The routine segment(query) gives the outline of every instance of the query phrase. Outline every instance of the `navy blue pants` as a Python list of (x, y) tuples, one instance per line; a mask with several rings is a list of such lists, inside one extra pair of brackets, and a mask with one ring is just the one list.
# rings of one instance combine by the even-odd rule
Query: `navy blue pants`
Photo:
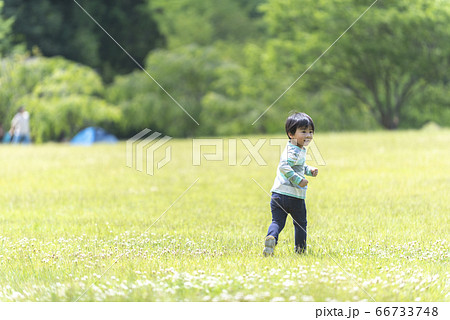
[(278, 236), (285, 226), (287, 216), (288, 212), (292, 216), (295, 232), (295, 243), (296, 249), (302, 251), (306, 250), (307, 231), (307, 215), (305, 201), (306, 200), (284, 195), (273, 192), (270, 203), (272, 215), (272, 221), (268, 231), (267, 236), (272, 235), (278, 243)]

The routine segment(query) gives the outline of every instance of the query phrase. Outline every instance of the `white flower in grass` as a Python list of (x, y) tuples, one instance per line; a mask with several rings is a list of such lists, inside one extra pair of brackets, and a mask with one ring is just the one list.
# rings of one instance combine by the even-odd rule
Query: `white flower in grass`
[(272, 275), (277, 275), (278, 274), (278, 270), (273, 268), (269, 270), (269, 274)]
[(173, 288), (168, 288), (166, 291), (167, 293), (172, 294), (172, 295), (176, 293), (176, 290)]
[(283, 302), (286, 300), (282, 297), (276, 297), (272, 298), (270, 302)]
[(219, 295), (219, 300), (226, 301), (231, 301), (233, 298), (234, 297), (227, 293), (221, 293), (220, 297)]
[(313, 302), (314, 300), (315, 299), (311, 296), (307, 296), (305, 295), (301, 297), (301, 301), (308, 302)]
[(245, 283), (244, 286), (245, 289), (251, 290), (255, 287), (254, 286), (253, 284), (249, 284)]
[(285, 287), (289, 287), (295, 284), (294, 283), (292, 280), (287, 280), (283, 282), (283, 286)]
[(242, 292), (239, 292), (235, 294), (234, 299), (234, 300), (239, 301), (243, 299), (244, 295)]
[(243, 299), (243, 300), (248, 302), (252, 302), (256, 301), (256, 297), (253, 295), (246, 295)]
[(11, 295), (10, 298), (16, 300), (14, 299), (23, 298), (25, 297), (19, 292), (14, 291)]

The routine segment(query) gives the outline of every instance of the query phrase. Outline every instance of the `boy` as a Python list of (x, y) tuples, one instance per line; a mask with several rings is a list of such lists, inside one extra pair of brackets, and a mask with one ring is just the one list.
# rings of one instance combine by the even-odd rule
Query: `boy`
[(314, 130), (314, 124), (312, 119), (306, 113), (293, 113), (287, 118), (285, 126), (286, 132), (290, 140), (287, 145), (281, 156), (274, 184), (271, 190), (272, 194), (270, 205), (272, 214), (272, 221), (265, 239), (265, 247), (263, 251), (263, 256), (268, 256), (273, 255), (274, 248), (278, 241), (278, 236), (284, 227), (288, 213), (292, 215), (295, 231), (295, 252), (302, 253), (306, 251), (306, 239), (307, 235), (306, 230), (307, 225), (305, 200), (308, 181), (305, 179), (305, 175), (316, 177), (319, 169), (305, 165), (306, 153), (306, 148), (313, 138)]

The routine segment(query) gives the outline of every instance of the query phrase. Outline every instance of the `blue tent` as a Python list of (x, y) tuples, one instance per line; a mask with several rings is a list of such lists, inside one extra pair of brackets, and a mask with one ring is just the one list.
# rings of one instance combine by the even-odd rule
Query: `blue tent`
[(3, 137), (3, 138), (2, 142), (5, 143), (9, 143), (11, 142), (11, 138), (12, 138), (10, 134), (8, 133), (10, 132), (6, 132)]
[(119, 140), (113, 135), (108, 133), (103, 129), (98, 127), (89, 127), (82, 130), (74, 136), (70, 142), (71, 144), (80, 145), (91, 145), (94, 143), (115, 143)]

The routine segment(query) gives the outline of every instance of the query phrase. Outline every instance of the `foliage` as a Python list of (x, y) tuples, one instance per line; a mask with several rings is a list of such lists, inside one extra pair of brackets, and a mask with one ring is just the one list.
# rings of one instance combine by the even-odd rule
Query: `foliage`
[(30, 58), (17, 58), (13, 60), (4, 60), (3, 65), (7, 67), (0, 77), (2, 84), (2, 90), (0, 94), (1, 107), (4, 117), (3, 124), (5, 128), (9, 127), (9, 122), (19, 105), (25, 105), (31, 115), (30, 123), (32, 138), (37, 142), (53, 140), (59, 141), (68, 139), (81, 129), (91, 125), (98, 125), (111, 126), (120, 120), (121, 114), (118, 108), (105, 102), (102, 97), (104, 90), (102, 81), (98, 74), (88, 67), (79, 65), (62, 58), (52, 58), (32, 57)]
[(239, 42), (241, 43), (247, 40), (251, 40), (255, 41), (262, 33), (262, 25), (257, 10), (258, 5), (265, 0), (254, 0), (248, 1), (230, 0), (226, 1), (216, 0), (209, 1), (197, 0), (180, 0), (176, 1), (150, 0), (149, 6), (162, 32), (167, 40), (169, 49), (192, 44), (208, 47), (217, 41), (224, 41), (228, 43)]
[[(126, 76), (118, 77), (108, 90), (107, 97), (108, 101), (121, 107), (123, 116), (121, 136), (128, 136), (141, 130), (146, 127), (174, 136), (192, 136), (197, 133), (205, 135), (224, 134), (232, 134), (243, 128), (243, 124), (249, 126), (246, 114), (252, 111), (252, 101), (240, 100), (240, 91), (243, 69), (237, 64), (222, 58), (216, 47), (201, 47), (194, 45), (190, 45), (171, 50), (158, 50), (153, 52), (148, 56), (146, 65), (149, 75), (141, 72), (136, 72)], [(196, 124), (181, 108), (185, 109), (200, 125)], [(165, 89), (163, 90), (150, 77), (154, 78)], [(169, 97), (167, 92), (178, 102), (180, 106)]]
[[(365, 0), (343, 0), (330, 2), (323, 0), (235, 0), (223, 1), (179, 0), (175, 1), (143, 0), (110, 3), (105, 0), (79, 2), (146, 70), (142, 70), (72, 1), (43, 0), (38, 2), (6, 0), (0, 21), (0, 35), (6, 52), (13, 52), (13, 44), (24, 43), (34, 56), (61, 55), (72, 60), (79, 61), (99, 72), (105, 84), (93, 82), (92, 91), (78, 92), (83, 85), (74, 69), (74, 82), (68, 72), (61, 81), (57, 79), (56, 72), (37, 65), (34, 70), (24, 67), (28, 75), (11, 78), (11, 68), (20, 73), (21, 68), (11, 65), (24, 62), (11, 53), (3, 59), (0, 79), (5, 89), (0, 92), (0, 114), (3, 125), (7, 124), (19, 103), (39, 85), (31, 101), (42, 93), (53, 104), (63, 105), (56, 101), (58, 96), (62, 99), (70, 91), (85, 98), (71, 100), (73, 104), (88, 105), (91, 100), (111, 111), (116, 105), (121, 113), (97, 115), (90, 114), (91, 121), (73, 120), (66, 129), (46, 134), (44, 139), (61, 139), (83, 123), (101, 124), (123, 139), (127, 138), (146, 127), (176, 137), (282, 132), (286, 115), (293, 110), (304, 111), (312, 116), (319, 130), (370, 130), (382, 128), (419, 128), (430, 121), (442, 126), (450, 126), (448, 91), (449, 81), (450, 33), (446, 22), (450, 20), (450, 5), (448, 1), (421, 0), (410, 3), (405, 0), (391, 0), (379, 1), (366, 11), (373, 1)], [(12, 26), (12, 44), (2, 35)], [(81, 68), (90, 80), (96, 72)], [(51, 76), (48, 81), (39, 81), (42, 73)], [(104, 116), (111, 121), (99, 120)]]
[(450, 97), (448, 93), (448, 84), (438, 83), (439, 84), (430, 85), (425, 88), (421, 94), (418, 94), (411, 98), (411, 102), (404, 114), (405, 121), (401, 128), (415, 127), (422, 127), (429, 122), (435, 123), (440, 126), (449, 126), (450, 122)]
[[(1, 16), (0, 17), (0, 57), (1, 57), (10, 49), (11, 45), (10, 40), (11, 42), (11, 25), (13, 24), (14, 20), (13, 18), (5, 19)], [(0, 1), (0, 13), (2, 10), (4, 5), (4, 1)]]
[[(426, 87), (447, 82), (447, 71), (449, 67), (450, 45), (450, 34), (447, 27), (447, 22), (450, 18), (450, 3), (442, 1), (431, 1), (425, 0), (412, 2), (403, 1), (381, 1), (373, 6), (329, 51), (313, 68), (307, 75), (305, 89), (313, 93), (331, 90), (337, 96), (343, 96), (347, 90), (358, 100), (357, 105), (370, 111), (375, 119), (385, 128), (394, 129), (407, 118), (411, 105), (411, 98), (421, 95)], [(372, 3), (371, 1), (349, 0), (330, 3), (326, 1), (302, 1), (301, 7), (298, 1), (284, 0), (271, 0), (264, 6), (265, 18), (273, 38), (268, 41), (266, 52), (270, 55), (276, 47), (277, 54), (271, 56), (270, 63), (285, 74), (294, 70), (306, 70), (307, 66), (338, 38), (343, 31)], [(278, 51), (288, 51), (291, 55), (278, 54)]]
[[(30, 51), (36, 45), (45, 56), (61, 55), (71, 60), (77, 61), (97, 69), (107, 81), (111, 81), (114, 75), (128, 73), (137, 67), (129, 58), (105, 32), (98, 27), (74, 1), (44, 0), (37, 1), (17, 0), (5, 0), (5, 6), (2, 14), (6, 17), (16, 17), (12, 28), (13, 30), (15, 43), (25, 43)], [(79, 0), (78, 2), (101, 26), (141, 63), (149, 51), (163, 44), (163, 39), (150, 13), (146, 8), (146, 0), (124, 1), (117, 1), (99, 0), (93, 1)]]

